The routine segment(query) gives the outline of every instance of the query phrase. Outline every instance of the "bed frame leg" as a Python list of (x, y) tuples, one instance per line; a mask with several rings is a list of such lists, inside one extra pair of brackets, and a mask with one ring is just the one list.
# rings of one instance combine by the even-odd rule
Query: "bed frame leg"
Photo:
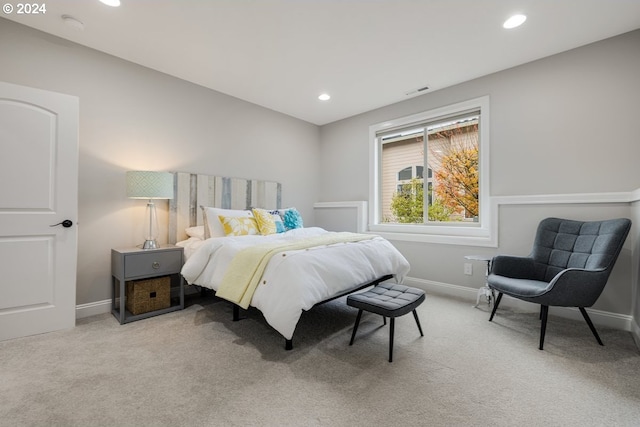
[(286, 339), (285, 342), (285, 350), (292, 350), (293, 348), (293, 346), (292, 339)]
[(233, 321), (239, 321), (240, 319), (239, 306), (238, 306), (234, 304), (233, 307)]

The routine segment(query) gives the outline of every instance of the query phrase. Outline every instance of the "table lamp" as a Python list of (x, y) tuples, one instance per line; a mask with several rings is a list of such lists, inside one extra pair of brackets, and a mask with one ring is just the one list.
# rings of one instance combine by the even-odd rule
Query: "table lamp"
[(157, 217), (154, 199), (173, 199), (173, 174), (168, 172), (142, 171), (128, 171), (126, 174), (127, 196), (134, 199), (147, 199), (145, 231), (145, 241), (142, 246), (142, 249), (155, 249), (159, 247), (157, 243), (158, 230)]

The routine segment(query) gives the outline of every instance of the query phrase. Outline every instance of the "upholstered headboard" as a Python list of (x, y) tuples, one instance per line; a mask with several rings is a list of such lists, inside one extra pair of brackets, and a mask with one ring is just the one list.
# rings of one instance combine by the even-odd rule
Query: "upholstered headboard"
[(276, 209), (281, 208), (281, 184), (276, 182), (214, 176), (209, 175), (176, 172), (174, 176), (174, 197), (170, 202), (168, 242), (172, 244), (187, 238), (185, 228), (203, 224), (203, 218), (200, 206), (207, 206), (228, 209), (248, 209), (255, 207), (270, 209)]

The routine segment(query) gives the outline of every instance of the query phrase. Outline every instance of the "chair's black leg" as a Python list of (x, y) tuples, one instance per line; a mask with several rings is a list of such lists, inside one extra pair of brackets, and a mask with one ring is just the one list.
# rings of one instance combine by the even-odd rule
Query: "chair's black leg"
[(356, 319), (355, 325), (352, 334), (351, 339), (349, 345), (352, 345), (354, 341), (359, 324), (363, 310), (361, 309), (359, 309)]
[(543, 350), (544, 339), (545, 337), (546, 328), (548, 313), (548, 306), (546, 305), (541, 305), (541, 315), (542, 319), (541, 326), (540, 339), (539, 350)]
[(492, 320), (501, 301), (503, 294), (502, 292), (499, 292), (498, 296), (495, 301), (494, 305), (489, 321), (493, 321)]
[(584, 307), (579, 307), (580, 311), (596, 339), (598, 343), (602, 346), (604, 345), (599, 336), (591, 320), (586, 311)]
[(424, 336), (421, 326), (418, 316), (418, 315), (415, 309), (413, 311), (413, 315), (415, 319), (417, 325), (421, 336)]
[(386, 317), (385, 316), (381, 316), (383, 317), (383, 324), (386, 325), (387, 323)]
[(389, 362), (392, 362), (393, 353), (394, 333), (394, 329), (395, 319), (394, 317), (390, 317), (390, 332), (389, 353)]
[(285, 339), (285, 350), (292, 350), (293, 348), (292, 339)]

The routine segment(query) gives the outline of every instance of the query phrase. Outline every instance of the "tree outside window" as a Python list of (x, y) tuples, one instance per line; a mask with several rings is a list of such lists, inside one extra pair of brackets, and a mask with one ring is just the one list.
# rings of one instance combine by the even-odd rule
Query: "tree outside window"
[[(393, 133), (382, 138), (382, 176), (381, 188), (383, 222), (419, 224), (429, 222), (446, 222), (477, 221), (479, 213), (479, 185), (478, 148), (479, 144), (478, 113), (457, 118), (434, 122)], [(424, 164), (428, 164), (426, 182), (422, 173)]]

